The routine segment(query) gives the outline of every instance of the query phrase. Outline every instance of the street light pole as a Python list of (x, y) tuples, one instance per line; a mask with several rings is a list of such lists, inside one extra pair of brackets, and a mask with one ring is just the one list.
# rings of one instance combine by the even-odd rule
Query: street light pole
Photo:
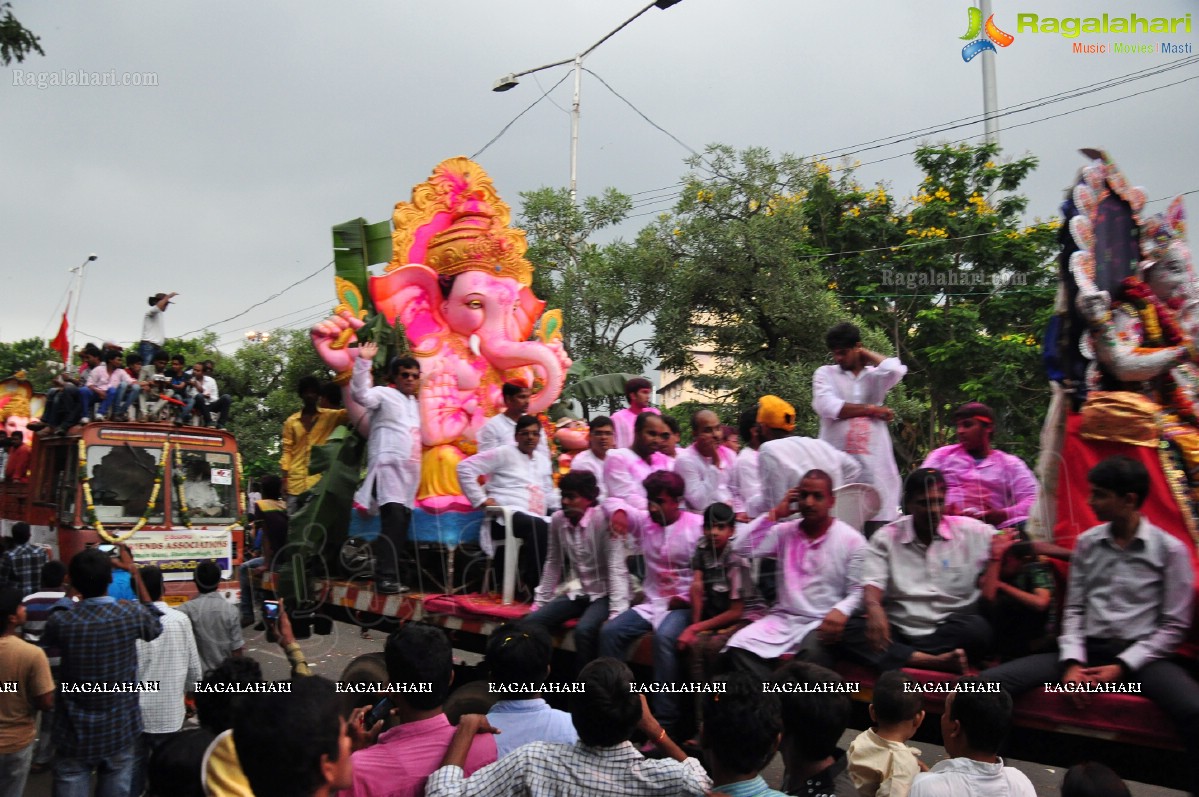
[[(984, 106), (984, 125), (985, 139), (987, 143), (998, 144), (999, 131), (997, 89), (995, 63), (995, 53), (993, 49), (981, 52), (982, 64), (983, 94)], [(991, 5), (991, 0), (979, 0), (980, 12), (983, 20), (989, 20), (992, 14)]]
[(577, 163), (580, 111), (581, 77), (583, 59), (606, 41), (650, 9), (656, 7), (664, 10), (676, 4), (681, 0), (654, 0), (593, 44), (570, 59), (565, 59), (501, 77), (495, 83), (492, 90), (496, 92), (504, 92), (516, 87), (519, 77), (570, 63), (574, 64), (574, 89), (571, 116), (570, 166), (570, 195), (572, 204), (577, 204)]
[(85, 267), (98, 259), (98, 255), (92, 253), (80, 265), (70, 270), (76, 276), (74, 290), (75, 306), (70, 333), (70, 354), (66, 364), (68, 373), (75, 351), (75, 342), (78, 324), (79, 307), (81, 303)]
[(577, 55), (574, 60), (574, 89), (571, 118), (570, 167), (570, 180), (569, 191), (572, 205), (577, 205), (577, 167), (578, 143), (580, 120), (580, 104), (582, 61), (582, 55)]

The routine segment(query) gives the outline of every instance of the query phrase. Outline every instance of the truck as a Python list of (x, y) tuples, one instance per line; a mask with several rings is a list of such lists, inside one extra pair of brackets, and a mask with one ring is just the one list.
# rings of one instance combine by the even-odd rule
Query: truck
[(245, 550), (240, 460), (236, 440), (228, 431), (166, 423), (119, 422), (102, 420), (75, 426), (63, 435), (40, 434), (34, 438), (27, 482), (0, 482), (0, 525), (7, 536), (13, 523), (23, 521), (31, 525), (31, 541), (49, 548), (65, 564), (78, 552), (97, 544), (119, 542), (129, 545), (138, 564), (159, 566), (164, 575), (164, 600), (174, 606), (197, 594), (191, 575), (196, 563), (212, 558), (222, 571), (221, 595), (234, 603), (240, 598), (236, 571)]

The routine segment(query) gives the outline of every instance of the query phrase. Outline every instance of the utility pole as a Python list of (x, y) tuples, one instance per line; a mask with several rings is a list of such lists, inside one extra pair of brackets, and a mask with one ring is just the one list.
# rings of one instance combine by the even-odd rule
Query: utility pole
[[(995, 63), (996, 53), (992, 50), (985, 50), (981, 53), (982, 67), (985, 141), (990, 144), (999, 144), (999, 137), (997, 89), (995, 69)], [(992, 17), (991, 0), (979, 0), (979, 6), (984, 23)]]

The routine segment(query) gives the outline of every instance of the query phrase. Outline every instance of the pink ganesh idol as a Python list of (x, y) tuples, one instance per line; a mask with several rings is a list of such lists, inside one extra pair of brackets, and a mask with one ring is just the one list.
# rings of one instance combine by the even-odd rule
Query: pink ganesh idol
[[(455, 475), (458, 462), (475, 451), (476, 434), (489, 418), (502, 410), (501, 385), (512, 378), (533, 386), (529, 413), (543, 413), (560, 395), (571, 361), (561, 345), (561, 310), (543, 314), (544, 303), (531, 293), (533, 266), (524, 256), (527, 248), (524, 232), (510, 227), (510, 207), (499, 198), (487, 173), (477, 164), (462, 156), (441, 162), (427, 181), (413, 188), (412, 201), (398, 203), (393, 216), (393, 257), (381, 276), (369, 277), (369, 292), (375, 308), (392, 325), (401, 323), (412, 354), (421, 362), (422, 382), (418, 395), (422, 428), (421, 479), (416, 505), (430, 512), (470, 509)], [(349, 373), (355, 350), (348, 347), (366, 312), (352, 312), (364, 303), (345, 302), (347, 292), (357, 289), (339, 278), (338, 291), (343, 300), (339, 314), (312, 328), (313, 341), (325, 362), (340, 373)]]

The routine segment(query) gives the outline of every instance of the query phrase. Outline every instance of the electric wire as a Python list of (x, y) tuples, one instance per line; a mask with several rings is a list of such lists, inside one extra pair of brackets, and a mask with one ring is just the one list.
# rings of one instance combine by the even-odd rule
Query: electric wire
[(486, 151), (493, 144), (497, 141), (524, 115), (543, 100), (552, 91), (569, 77), (571, 72), (567, 71), (558, 81), (517, 115), (509, 122), (481, 148), (470, 156), (471, 161), (475, 159)]
[(232, 316), (185, 333), (178, 337), (184, 337), (208, 330), (213, 327), (241, 317), (258, 307), (282, 295), (291, 289), (313, 278), (333, 265), (334, 261), (329, 262), (310, 274), (292, 283), (275, 293)]

